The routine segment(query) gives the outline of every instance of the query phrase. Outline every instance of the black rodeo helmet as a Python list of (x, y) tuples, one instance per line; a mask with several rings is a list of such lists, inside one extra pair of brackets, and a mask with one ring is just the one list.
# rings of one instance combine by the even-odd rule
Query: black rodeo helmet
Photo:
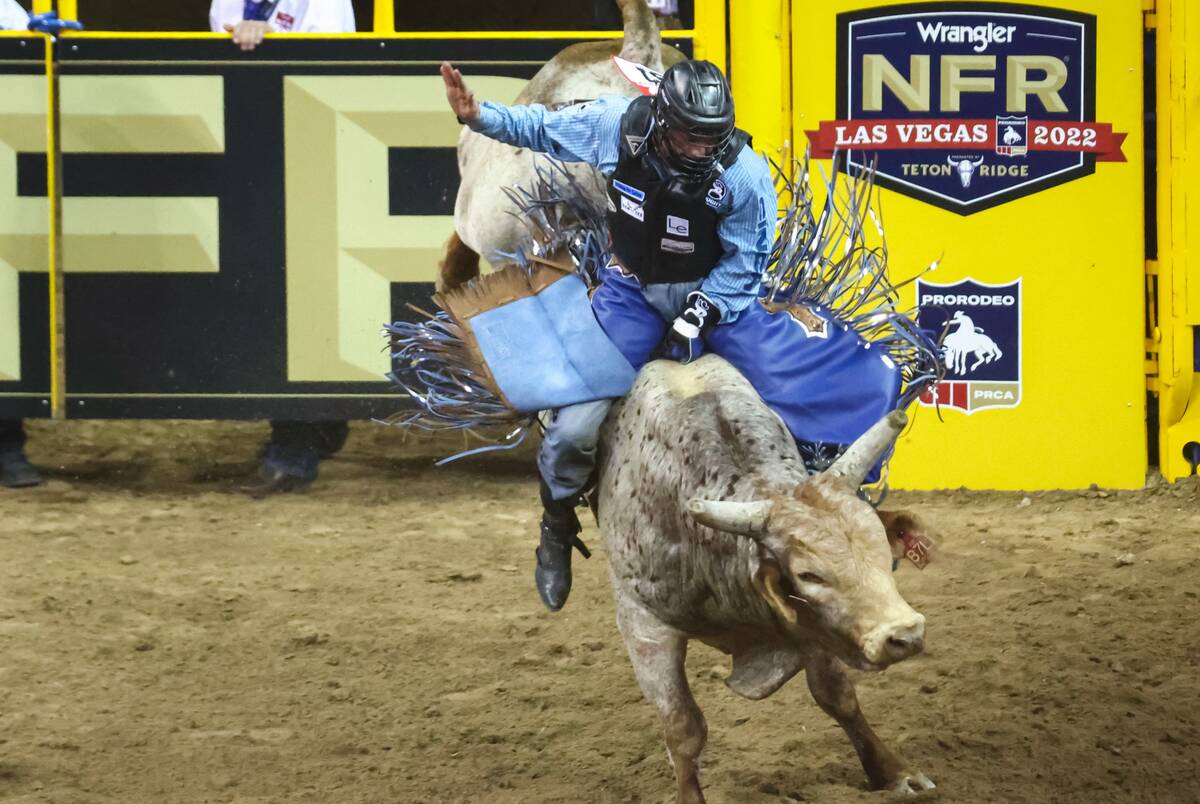
[[(684, 60), (673, 65), (665, 71), (653, 100), (655, 123), (653, 139), (657, 152), (675, 169), (689, 178), (702, 180), (711, 174), (730, 143), (734, 130), (734, 106), (730, 87), (725, 77), (712, 62), (701, 60)], [(688, 143), (697, 148), (699, 153), (682, 151), (677, 140), (684, 134)]]

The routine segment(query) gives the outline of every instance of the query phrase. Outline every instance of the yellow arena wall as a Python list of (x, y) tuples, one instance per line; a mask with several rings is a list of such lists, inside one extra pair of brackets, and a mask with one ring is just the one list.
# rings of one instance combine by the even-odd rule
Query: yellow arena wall
[[(991, 310), (950, 300), (1012, 300), (1011, 309), (985, 334), (994, 344), (1004, 340), (1008, 373), (977, 380), (970, 371), (983, 352), (969, 353), (964, 373), (948, 372), (946, 389), (958, 389), (937, 407), (919, 402), (893, 462), (891, 480), (899, 488), (955, 486), (1004, 489), (1143, 485), (1146, 470), (1143, 330), (1142, 23), (1140, 2), (1060, 3), (1056, 8), (1095, 16), (1094, 113), (1084, 116), (1127, 135), (1121, 147), (1126, 162), (1095, 162), (1093, 173), (993, 203), (984, 197), (979, 209), (954, 208), (943, 174), (939, 184), (909, 175), (909, 171), (954, 172), (944, 160), (968, 158), (977, 184), (990, 163), (1002, 170), (1034, 161), (997, 155), (998, 147), (947, 156), (944, 150), (897, 149), (896, 181), (880, 193), (894, 280), (908, 278), (936, 259), (939, 267), (922, 277), (924, 302), (944, 305), (949, 316), (968, 310), (977, 317)], [(792, 119), (797, 136), (846, 117), (846, 104), (902, 111), (913, 119), (958, 122), (970, 116), (963, 96), (983, 97), (988, 114), (1063, 119), (1067, 114), (1047, 114), (1040, 91), (1053, 107), (1058, 100), (1043, 87), (1069, 81), (1068, 73), (1087, 66), (1040, 52), (1035, 45), (1069, 39), (1065, 32), (1024, 39), (1020, 47), (968, 46), (922, 41), (918, 24), (951, 26), (961, 13), (974, 26), (1004, 10), (1025, 16), (995, 16), (1008, 33), (1021, 30), (1036, 11), (1029, 6), (953, 3), (900, 6), (860, 2), (793, 4)], [(1019, 63), (1051, 64), (1064, 73), (1057, 81)], [(909, 285), (903, 304), (916, 304), (915, 288)], [(1029, 85), (1024, 96), (1011, 85), (1021, 79)], [(1082, 30), (1062, 22), (1048, 30)], [(905, 48), (887, 47), (895, 39), (905, 39)], [(848, 50), (846, 37), (861, 36)], [(1008, 64), (990, 52), (1000, 49)]]
[[(1171, 479), (1191, 473), (1184, 452), (1200, 438), (1200, 393), (1194, 380), (1197, 273), (1186, 242), (1197, 204), (1186, 205), (1196, 187), (1195, 82), (1183, 55), (1200, 30), (1185, 2), (1161, 0), (1147, 17), (1141, 0), (1066, 1), (1047, 6), (948, 1), (913, 4), (696, 0), (694, 29), (668, 34), (730, 70), (742, 126), (755, 136), (755, 145), (785, 167), (815, 141), (820, 159), (831, 142), (861, 161), (873, 143), (852, 137), (892, 136), (923, 121), (985, 126), (989, 142), (953, 142), (963, 152), (887, 145), (879, 193), (895, 281), (906, 280), (936, 260), (937, 268), (906, 288), (905, 307), (924, 301), (943, 307), (952, 343), (966, 343), (940, 395), (917, 405), (892, 465), (891, 484), (902, 488), (1141, 487), (1147, 466), (1146, 389), (1158, 394), (1162, 470)], [(373, 32), (336, 37), (278, 37), (251, 60), (217, 48), (225, 37), (201, 34), (65, 34), (57, 41), (60, 74), (0, 74), (9, 110), (0, 149), (47, 152), (47, 193), (57, 194), (56, 159), (129, 155), (203, 154), (213, 166), (231, 158), (224, 133), (240, 110), (225, 97), (229, 70), (276, 69), (282, 78), (278, 130), (287, 154), (277, 173), (253, 178), (279, 187), (282, 307), (278, 307), (277, 388), (97, 388), (69, 370), (69, 354), (51, 353), (60, 312), (71, 332), (72, 287), (118, 275), (171, 276), (156, 304), (184, 304), (187, 284), (228, 273), (232, 232), (216, 191), (154, 195), (67, 193), (58, 207), (27, 195), (4, 202), (19, 213), (0, 220), (0, 253), (25, 257), (0, 263), (0, 405), (27, 400), (19, 415), (263, 415), (273, 398), (282, 406), (388, 398), (376, 337), (360, 324), (388, 317), (388, 288), (431, 281), (441, 242), (453, 227), (449, 213), (386, 214), (388, 187), (380, 182), (393, 148), (453, 148), (458, 128), (432, 120), (439, 100), (435, 64), (444, 55), (467, 63), (490, 47), (524, 47), (618, 35), (594, 31), (395, 34), (391, 3), (379, 2)], [(1143, 29), (1158, 26), (1159, 258), (1147, 267), (1144, 250)], [(20, 351), (18, 273), (45, 271), (45, 366), (34, 389)], [(537, 59), (479, 57), (470, 70), (483, 85), (513, 96), (525, 79), (508, 69), (490, 75), (486, 63), (536, 66)], [(392, 42), (428, 54), (409, 57), (412, 75), (380, 75), (369, 66), (390, 64)], [(1023, 155), (1001, 141), (1001, 116), (1044, 145)], [(975, 185), (1007, 181), (982, 203), (954, 197), (966, 171)], [(326, 154), (327, 171), (301, 171), (302, 151)], [(381, 48), (373, 59), (337, 55), (349, 45)], [(36, 128), (42, 144), (10, 145)], [(912, 30), (907, 49), (893, 46), (907, 24)], [(1068, 41), (1071, 24), (1081, 32), (1077, 52)], [(187, 407), (203, 397), (228, 407)], [(87, 8), (58, 2), (64, 17)], [(61, 114), (61, 147), (49, 122)], [(1076, 152), (1078, 167), (1055, 166)], [(1155, 300), (1146, 322), (1147, 286)], [(24, 265), (39, 247), (39, 266)], [(58, 81), (62, 100), (47, 94)]]

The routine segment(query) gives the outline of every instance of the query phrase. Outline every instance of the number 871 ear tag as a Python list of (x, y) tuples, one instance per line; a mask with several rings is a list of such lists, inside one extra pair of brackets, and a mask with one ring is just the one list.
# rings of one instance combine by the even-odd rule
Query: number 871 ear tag
[(900, 537), (904, 550), (904, 557), (911, 561), (920, 571), (936, 558), (936, 548), (933, 542), (922, 534), (911, 531), (905, 531)]

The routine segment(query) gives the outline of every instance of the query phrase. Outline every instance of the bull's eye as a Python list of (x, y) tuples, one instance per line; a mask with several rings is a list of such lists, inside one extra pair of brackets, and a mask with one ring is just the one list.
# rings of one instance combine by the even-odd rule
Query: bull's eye
[(821, 585), (825, 585), (825, 580), (820, 576), (812, 572), (804, 572), (797, 575), (798, 580), (806, 584)]

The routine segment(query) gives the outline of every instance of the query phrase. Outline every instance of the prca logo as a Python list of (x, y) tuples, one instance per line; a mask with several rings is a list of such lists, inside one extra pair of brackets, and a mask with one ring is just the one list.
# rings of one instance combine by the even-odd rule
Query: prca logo
[(947, 331), (942, 343), (942, 357), (946, 371), (944, 380), (920, 398), (923, 404), (954, 408), (970, 413), (986, 408), (1017, 406), (1021, 400), (1021, 279), (1000, 286), (968, 279), (947, 285), (917, 279), (918, 321), (922, 329), (938, 332)]

